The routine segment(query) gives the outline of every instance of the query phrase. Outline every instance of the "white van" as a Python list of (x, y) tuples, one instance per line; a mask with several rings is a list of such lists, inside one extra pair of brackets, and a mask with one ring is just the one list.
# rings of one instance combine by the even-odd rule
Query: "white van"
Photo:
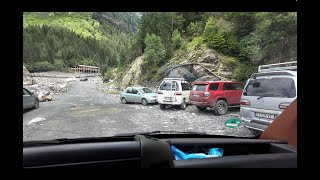
[(250, 78), (245, 85), (241, 99), (240, 109), (241, 119), (245, 127), (249, 128), (254, 135), (260, 135), (273, 121), (275, 119), (282, 113), (287, 106), (297, 98), (297, 61), (292, 62), (273, 64), (259, 66), (258, 73), (252, 74)]
[(187, 81), (186, 81), (182, 78), (164, 78), (164, 79), (161, 83), (157, 92), (158, 93), (157, 100), (159, 104), (161, 109), (163, 109), (168, 105), (176, 105), (180, 107), (180, 109), (186, 109), (186, 104), (189, 103), (189, 97), (191, 88), (191, 84)]

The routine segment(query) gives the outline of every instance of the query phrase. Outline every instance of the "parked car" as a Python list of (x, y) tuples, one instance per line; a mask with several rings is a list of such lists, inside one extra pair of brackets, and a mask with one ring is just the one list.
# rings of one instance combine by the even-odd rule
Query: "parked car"
[(157, 103), (157, 93), (152, 92), (149, 88), (145, 87), (127, 87), (124, 91), (120, 93), (120, 97), (121, 103), (126, 104), (127, 102), (131, 102), (140, 103), (145, 106), (149, 104), (150, 103)]
[(221, 81), (200, 81), (194, 83), (193, 87), (190, 93), (190, 103), (196, 106), (200, 110), (204, 110), (208, 107), (214, 110), (214, 114), (221, 115), (225, 114), (230, 106), (240, 106), (240, 100), (242, 93), (244, 83), (239, 82)]
[(189, 103), (189, 97), (191, 86), (189, 82), (184, 80), (183, 78), (164, 78), (159, 87), (158, 94), (158, 102), (160, 106), (161, 109), (166, 109), (164, 108), (168, 105), (175, 105), (179, 106), (182, 110), (186, 109), (186, 104)]
[[(273, 64), (259, 66), (258, 73), (254, 73), (247, 81), (241, 99), (241, 108), (240, 106), (241, 119), (245, 127), (249, 128), (254, 135), (258, 135), (266, 129), (284, 110), (292, 102), (297, 98), (297, 71), (296, 61), (292, 62)], [(280, 67), (285, 66), (287, 67)]]
[(23, 110), (31, 108), (39, 108), (39, 100), (37, 96), (36, 95), (25, 88), (23, 88)]

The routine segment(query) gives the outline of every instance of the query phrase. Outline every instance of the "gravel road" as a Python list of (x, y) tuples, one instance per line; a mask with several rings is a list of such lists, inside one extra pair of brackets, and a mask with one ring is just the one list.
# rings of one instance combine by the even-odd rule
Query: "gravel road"
[(239, 108), (232, 108), (226, 115), (220, 116), (215, 116), (211, 110), (207, 109), (206, 111), (200, 112), (196, 107), (191, 105), (185, 110), (170, 108), (164, 110), (160, 110), (159, 105), (142, 106), (141, 104), (121, 104), (117, 94), (107, 94), (98, 90), (98, 87), (102, 85), (102, 81), (74, 81), (71, 85), (72, 88), (67, 92), (56, 95), (52, 101), (40, 103), (40, 108), (24, 112), (23, 117), (23, 141), (38, 140), (47, 140), (59, 138), (70, 138), (93, 137), (111, 136), (121, 133), (144, 132), (157, 130), (176, 131), (188, 131), (205, 132), (211, 134), (225, 135), (243, 137), (249, 137), (253, 136), (250, 131), (241, 125), (235, 128), (229, 128), (225, 126), (225, 121), (231, 118), (239, 115)]

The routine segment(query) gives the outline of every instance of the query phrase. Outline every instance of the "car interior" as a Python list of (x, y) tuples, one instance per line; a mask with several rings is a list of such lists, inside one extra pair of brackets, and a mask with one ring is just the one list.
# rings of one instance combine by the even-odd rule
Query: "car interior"
[[(75, 139), (60, 139), (48, 141), (28, 142), (24, 142), (23, 149), (23, 164), (24, 168), (87, 167), (92, 167), (107, 168), (112, 167), (125, 168), (129, 167), (136, 168), (293, 168), (297, 167), (297, 100), (295, 100), (285, 110), (259, 137), (249, 138), (241, 138), (216, 135), (196, 134), (168, 134), (156, 133), (152, 134), (120, 135), (112, 137), (87, 138)], [(171, 144), (183, 151), (189, 153), (201, 153), (210, 148), (222, 148), (224, 151), (222, 157), (205, 158), (200, 159), (176, 160), (172, 152)]]

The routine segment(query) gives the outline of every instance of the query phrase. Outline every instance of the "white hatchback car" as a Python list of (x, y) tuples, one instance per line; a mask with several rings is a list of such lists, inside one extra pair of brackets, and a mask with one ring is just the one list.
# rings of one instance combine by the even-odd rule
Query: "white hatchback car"
[(180, 109), (186, 109), (186, 104), (189, 103), (189, 97), (191, 88), (191, 84), (187, 81), (186, 81), (182, 78), (164, 78), (159, 87), (157, 99), (161, 109), (163, 109), (168, 105), (175, 105), (180, 107)]

